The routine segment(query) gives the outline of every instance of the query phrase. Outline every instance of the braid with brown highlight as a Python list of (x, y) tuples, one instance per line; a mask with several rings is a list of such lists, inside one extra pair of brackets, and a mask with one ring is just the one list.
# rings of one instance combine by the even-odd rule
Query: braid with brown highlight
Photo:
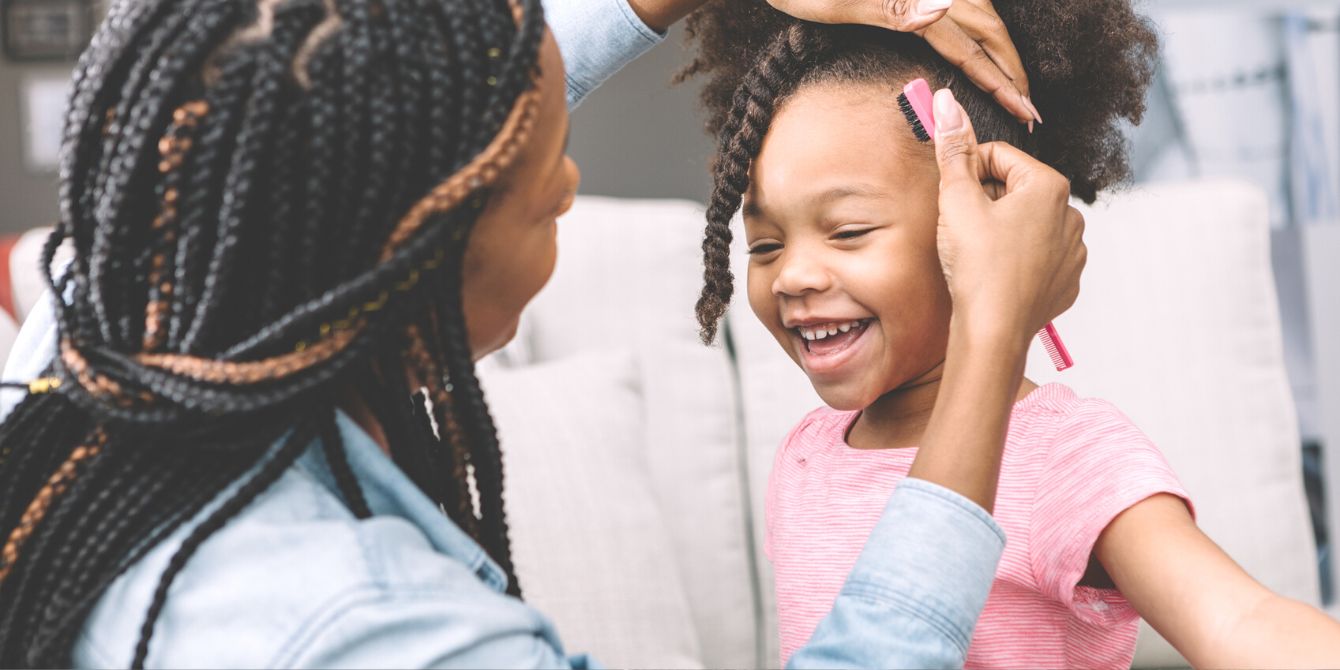
[[(132, 665), (152, 664), (154, 627), (171, 603), (172, 584), (204, 544), (311, 450), (328, 466), (352, 519), (374, 515), (336, 417), (345, 402), (361, 403), (384, 429), (393, 461), (505, 569), (511, 594), (521, 593), (512, 568), (503, 500), (500, 447), (474, 369), (461, 306), (461, 263), (481, 206), (531, 137), (538, 111), (537, 66), (544, 21), (539, 0), (212, 0), (117, 1), (76, 68), (62, 151), (60, 219), (42, 251), (46, 281), (54, 293), (60, 345), (43, 392), (27, 396), (0, 428), (0, 666), (65, 666), (87, 616), (109, 585), (168, 536), (182, 534), (144, 616)], [(62, 243), (73, 248), (72, 262), (58, 274), (52, 260)], [(478, 511), (470, 498), (472, 476), (481, 496)], [(410, 380), (426, 385), (431, 411)]]
[(719, 323), (727, 308), (733, 293), (733, 275), (730, 268), (731, 220), (740, 207), (743, 195), (748, 188), (750, 167), (760, 148), (780, 98), (789, 92), (805, 63), (820, 54), (828, 46), (824, 36), (796, 25), (780, 33), (766, 46), (754, 68), (748, 72), (734, 94), (731, 106), (722, 125), (719, 140), (723, 149), (716, 156), (712, 167), (714, 182), (706, 213), (707, 227), (702, 247), (704, 255), (704, 287), (696, 306), (701, 338), (706, 345), (714, 341)]

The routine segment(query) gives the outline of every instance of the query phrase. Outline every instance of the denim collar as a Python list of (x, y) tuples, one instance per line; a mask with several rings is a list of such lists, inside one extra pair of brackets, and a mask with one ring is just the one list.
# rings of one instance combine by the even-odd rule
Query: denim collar
[[(497, 591), (504, 591), (507, 583), (505, 574), (480, 546), (444, 514), (436, 503), (426, 496), (401, 470), (369, 435), (342, 411), (337, 410), (337, 426), (344, 444), (350, 466), (374, 515), (388, 515), (404, 518), (421, 531), (436, 550), (463, 562), (483, 581)], [(339, 497), (343, 498), (318, 439), (297, 461), (296, 466), (310, 475)]]

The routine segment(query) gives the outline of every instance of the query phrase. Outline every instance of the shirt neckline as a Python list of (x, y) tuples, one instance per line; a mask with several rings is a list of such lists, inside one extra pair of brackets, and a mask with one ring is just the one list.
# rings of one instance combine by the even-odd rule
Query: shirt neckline
[[(848, 437), (856, 422), (862, 414), (864, 410), (856, 410), (841, 419), (840, 434), (841, 438), (837, 445), (840, 452), (860, 458), (914, 458), (919, 450), (919, 445), (906, 447), (865, 449), (853, 447), (848, 441)], [(1057, 382), (1050, 382), (1038, 386), (1023, 397), (1014, 402), (1011, 409), (1011, 415), (1075, 397), (1074, 392), (1066, 386)]]

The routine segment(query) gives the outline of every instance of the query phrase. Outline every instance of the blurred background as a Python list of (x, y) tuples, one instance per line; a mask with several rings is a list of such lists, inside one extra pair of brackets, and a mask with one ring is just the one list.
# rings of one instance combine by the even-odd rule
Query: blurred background
[[(1331, 557), (1340, 522), (1340, 258), (1340, 1), (1278, 2), (1263, 0), (1148, 0), (1143, 7), (1160, 28), (1164, 45), (1157, 80), (1150, 92), (1145, 123), (1128, 130), (1137, 186), (1210, 177), (1231, 177), (1253, 184), (1268, 195), (1269, 241), (1289, 383), (1293, 395), (1305, 485), (1315, 535), (1322, 601), (1334, 605), (1337, 567)], [(671, 86), (670, 79), (686, 58), (680, 35), (672, 33), (667, 41), (617, 75), (588, 99), (573, 117), (571, 152), (583, 170), (583, 193), (624, 198), (673, 198), (704, 202), (710, 189), (707, 165), (713, 147), (701, 130), (694, 85)], [(0, 0), (4, 48), (0, 61), (0, 284), (9, 279), (9, 249), (23, 231), (51, 224), (56, 214), (56, 161), (68, 73), (100, 10), (93, 0)], [(0, 308), (21, 317), (22, 307), (0, 286)], [(1190, 256), (1183, 261), (1193, 269), (1198, 259)]]

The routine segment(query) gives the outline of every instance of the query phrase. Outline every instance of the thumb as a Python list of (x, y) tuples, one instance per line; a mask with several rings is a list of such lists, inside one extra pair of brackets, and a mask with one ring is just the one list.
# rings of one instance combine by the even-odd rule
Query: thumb
[(936, 157), (940, 173), (940, 189), (942, 194), (957, 190), (967, 197), (969, 192), (975, 193), (977, 197), (982, 197), (978, 148), (974, 129), (966, 114), (949, 89), (941, 89), (934, 94), (933, 113), (936, 127), (935, 138)]

